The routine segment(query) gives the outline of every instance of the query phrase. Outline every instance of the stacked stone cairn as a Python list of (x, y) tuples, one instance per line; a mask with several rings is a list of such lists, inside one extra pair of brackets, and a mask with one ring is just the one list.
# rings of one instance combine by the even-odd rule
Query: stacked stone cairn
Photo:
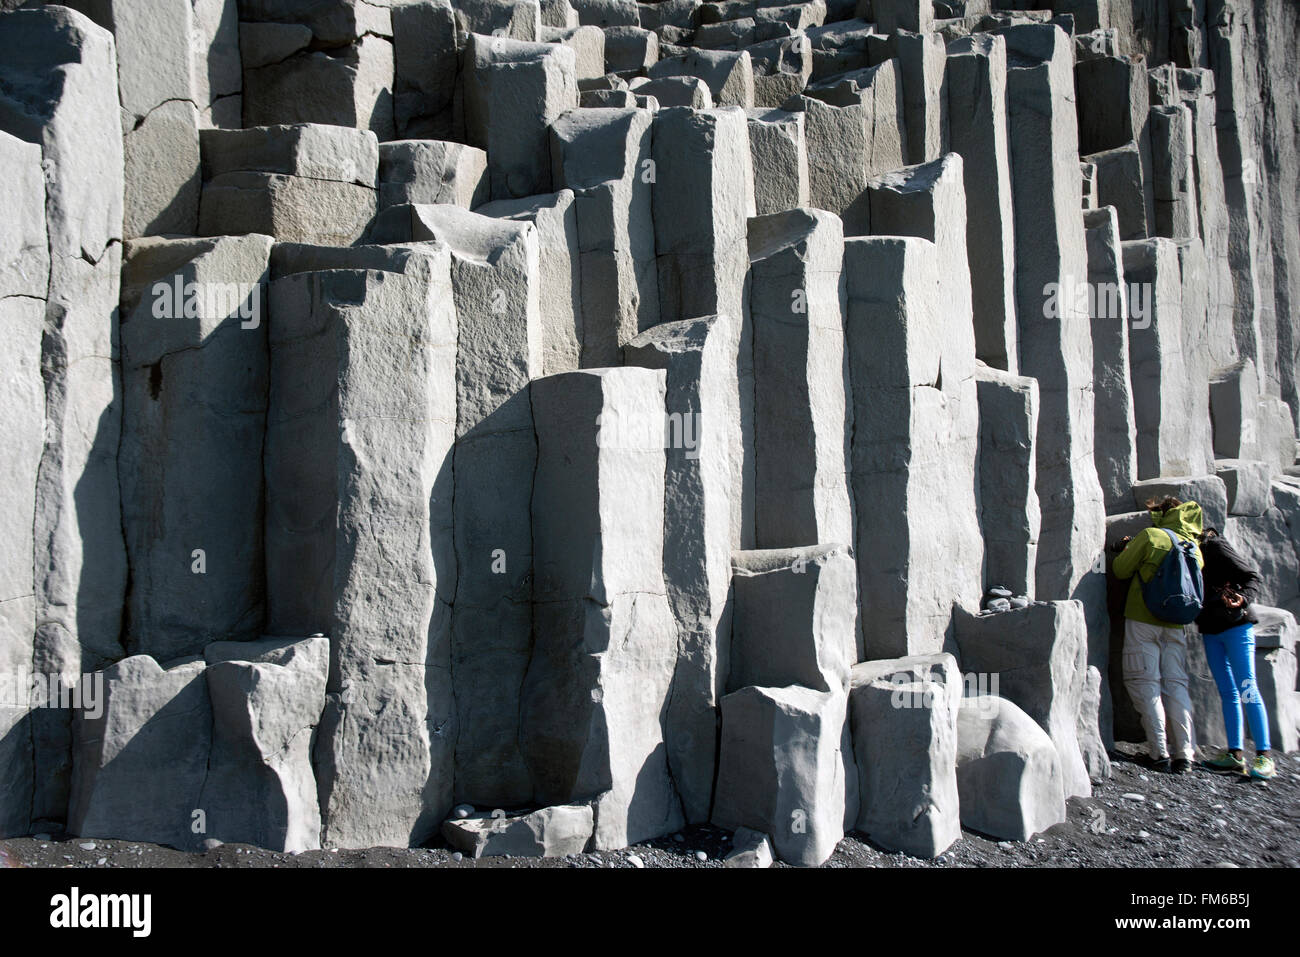
[[(970, 831), (1027, 841), (1106, 775), (1115, 740), (1141, 740), (1121, 681), (1106, 548), (1146, 524), (1149, 496), (1189, 498), (1264, 571), (1267, 595), (1256, 660), (1278, 747), (1297, 748), (1296, 621), (1300, 605), (1300, 474), (1296, 454), (1300, 335), (1300, 81), (1291, 63), (1300, 17), (1293, 3), (1213, 0), (972, 0), (64, 0), (0, 3), (0, 323), (0, 447), (0, 837), (53, 831), (198, 848), (216, 838), (285, 851), (449, 843), (470, 854), (556, 855), (623, 847), (704, 823), (735, 830), (736, 864), (822, 864), (851, 829), (883, 849), (933, 858)], [(1200, 744), (1224, 743), (1214, 687), (1201, 660), (1192, 679)]]

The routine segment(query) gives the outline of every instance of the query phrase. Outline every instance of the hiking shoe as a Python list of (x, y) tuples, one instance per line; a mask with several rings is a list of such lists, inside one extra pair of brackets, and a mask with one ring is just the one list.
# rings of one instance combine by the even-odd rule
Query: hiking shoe
[(1155, 771), (1162, 773), (1169, 773), (1171, 765), (1171, 759), (1166, 756), (1158, 758), (1145, 757), (1142, 763), (1145, 766)]
[(1173, 774), (1184, 774), (1188, 773), (1191, 767), (1191, 762), (1189, 759), (1180, 757), (1172, 760), (1168, 771)]
[(1247, 773), (1247, 766), (1244, 758), (1234, 756), (1228, 751), (1224, 750), (1215, 757), (1203, 762), (1204, 767), (1214, 771), (1242, 774)]
[(1273, 758), (1259, 754), (1255, 759), (1250, 769), (1249, 776), (1259, 780), (1269, 780), (1275, 777), (1276, 772)]

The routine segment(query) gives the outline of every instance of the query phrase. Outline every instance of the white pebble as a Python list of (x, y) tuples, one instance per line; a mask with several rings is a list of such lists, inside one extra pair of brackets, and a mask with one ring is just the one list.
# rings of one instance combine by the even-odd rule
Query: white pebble
[(106, 864), (108, 858), (104, 857), (100, 858), (96, 862), (98, 866), (102, 866)]
[(642, 859), (638, 855), (630, 854), (627, 859), (629, 864), (638, 869), (643, 869), (645, 865)]
[(79, 847), (84, 850), (94, 850), (96, 846), (93, 842), (88, 842), (79, 844)]
[(1141, 794), (1133, 792), (1128, 792), (1121, 795), (1122, 799), (1140, 802), (1145, 800), (1145, 796)]
[(453, 861), (459, 861), (463, 860), (463, 853), (456, 851), (451, 856)]
[(695, 852), (695, 857), (700, 861), (707, 861), (708, 858), (706, 853), (701, 850)]

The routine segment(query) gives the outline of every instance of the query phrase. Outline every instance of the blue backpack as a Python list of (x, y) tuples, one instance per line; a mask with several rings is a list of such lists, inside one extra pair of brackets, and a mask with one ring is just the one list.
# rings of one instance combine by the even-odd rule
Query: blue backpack
[(1193, 543), (1181, 539), (1169, 529), (1162, 529), (1172, 540), (1172, 550), (1164, 557), (1150, 581), (1142, 584), (1142, 596), (1150, 613), (1162, 621), (1186, 625), (1194, 621), (1203, 608), (1203, 578), (1196, 559)]

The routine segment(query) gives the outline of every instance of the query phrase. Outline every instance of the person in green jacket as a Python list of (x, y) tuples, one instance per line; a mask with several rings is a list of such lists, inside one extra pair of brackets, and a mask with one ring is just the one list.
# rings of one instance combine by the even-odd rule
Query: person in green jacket
[[(1173, 545), (1163, 528), (1194, 544), (1198, 565), (1204, 566), (1198, 543), (1203, 523), (1201, 506), (1171, 496), (1147, 502), (1153, 525), (1133, 537), (1114, 560), (1113, 571), (1119, 579), (1132, 579), (1125, 606), (1125, 636), (1123, 648), (1123, 672), (1125, 686), (1142, 720), (1150, 756), (1158, 768), (1180, 774), (1189, 771), (1194, 755), (1192, 740), (1192, 719), (1186, 660), (1187, 648), (1184, 625), (1161, 621), (1149, 611), (1142, 596), (1142, 583), (1149, 582)], [(1166, 730), (1173, 746), (1172, 757), (1166, 742)]]

